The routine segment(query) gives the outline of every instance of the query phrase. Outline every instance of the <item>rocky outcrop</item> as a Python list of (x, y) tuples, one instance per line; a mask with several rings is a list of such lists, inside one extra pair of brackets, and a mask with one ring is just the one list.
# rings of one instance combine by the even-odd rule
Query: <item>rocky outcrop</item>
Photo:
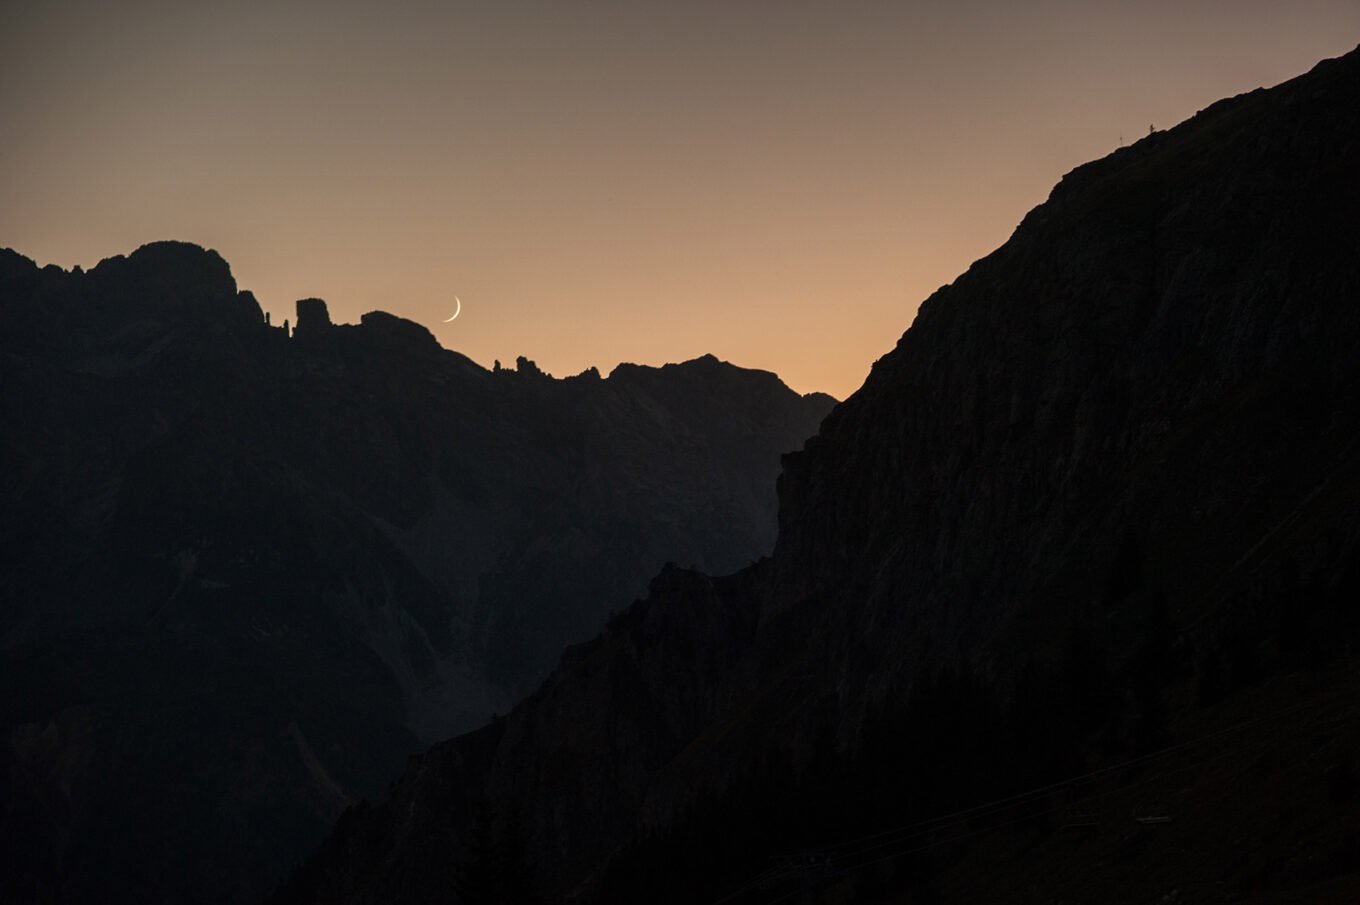
[(296, 301), (296, 324), (294, 330), (294, 337), (309, 338), (313, 335), (321, 334), (328, 330), (332, 325), (327, 306), (324, 300), (316, 298), (309, 298)]
[[(1325, 827), (1357, 819), (1354, 799), (1319, 791), (1357, 765), (1334, 735), (1313, 743), (1306, 768), (1269, 778), (1319, 812), (1274, 833), (1280, 814), (1263, 794), (1198, 813), (1193, 832), (1166, 843), (1145, 838), (1084, 861), (1045, 822), (1065, 803), (1037, 797), (1004, 825), (1026, 827), (1012, 863), (985, 846), (975, 862), (923, 861), (939, 841), (926, 819), (955, 813), (948, 842), (998, 830), (969, 806), (1010, 796), (1060, 779), (1213, 736), (1205, 727), (1270, 700), (1269, 720), (1319, 704), (1322, 687), (1354, 687), (1360, 589), (1360, 358), (1360, 51), (1283, 85), (1217, 103), (1181, 125), (1069, 173), (1005, 244), (934, 295), (858, 393), (834, 410), (802, 452), (787, 457), (780, 485), (780, 533), (773, 558), (723, 581), (672, 573), (597, 639), (570, 653), (546, 684), (487, 735), (452, 741), (415, 760), (385, 805), (353, 814), (280, 895), (282, 901), (403, 902), (451, 890), (476, 855), (474, 813), (489, 806), (552, 902), (579, 897), (618, 901), (810, 901), (823, 888), (837, 901), (973, 900), (982, 862), (994, 871), (992, 890), (1031, 890), (1036, 898), (1180, 897), (1184, 888), (1250, 891), (1265, 875), (1213, 840), (1255, 838), (1257, 863), (1311, 865), (1270, 881), (1335, 890), (1360, 863)], [(1243, 780), (1204, 761), (1175, 769), (1206, 803)], [(1230, 748), (1214, 762), (1245, 772), (1250, 758)], [(843, 838), (879, 840), (843, 858)], [(1056, 874), (1026, 868), (1055, 850)], [(884, 852), (905, 868), (883, 874)]]
[(8, 865), (0, 897), (10, 901), (245, 901), (260, 897), (317, 841), (342, 807), (380, 792), (414, 751), (505, 711), (555, 664), (566, 644), (589, 636), (638, 595), (667, 560), (730, 572), (769, 552), (775, 536), (778, 455), (798, 447), (833, 403), (828, 397), (799, 397), (771, 375), (708, 360), (587, 380), (516, 380), (442, 348), (421, 325), (377, 311), (357, 325), (332, 324), (323, 300), (299, 301), (295, 333), (270, 325), (217, 253), (181, 243), (156, 243), (82, 273), (39, 267), (14, 252), (0, 252), (0, 508), (0, 598), (0, 731), (4, 733), (0, 843)]

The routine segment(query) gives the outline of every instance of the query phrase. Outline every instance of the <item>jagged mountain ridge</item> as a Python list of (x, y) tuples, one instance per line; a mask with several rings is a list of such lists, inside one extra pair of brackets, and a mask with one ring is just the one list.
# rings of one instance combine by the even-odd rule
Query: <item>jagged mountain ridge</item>
[[(1004, 246), (927, 300), (913, 326), (799, 454), (787, 457), (780, 485), (780, 536), (773, 559), (724, 580), (673, 570), (602, 636), (572, 652), (543, 687), (498, 724), (416, 758), (386, 804), (352, 813), (279, 898), (286, 901), (402, 902), (459, 889), (460, 867), (446, 853), (474, 851), (478, 803), (490, 802), (501, 833), (518, 837), (548, 899), (707, 901), (739, 890), (743, 901), (812, 901), (817, 888), (837, 888), (847, 901), (905, 901), (912, 895), (966, 902), (988, 875), (965, 870), (952, 892), (916, 886), (950, 870), (947, 862), (865, 892), (880, 876), (786, 875), (784, 887), (757, 884), (770, 856), (869, 830), (874, 793), (905, 783), (918, 803), (937, 779), (947, 793), (898, 821), (969, 805), (984, 787), (997, 798), (1139, 752), (1212, 721), (1225, 687), (1243, 703), (1284, 675), (1301, 696), (1317, 663), (1336, 663), (1353, 697), (1360, 544), (1360, 368), (1353, 353), (1360, 341), (1360, 54), (1352, 52), (1284, 85), (1216, 103), (1185, 123), (1069, 173)], [(1250, 891), (1268, 862), (1297, 888), (1360, 870), (1360, 860), (1318, 829), (1355, 820), (1353, 800), (1334, 794), (1330, 812), (1287, 823), (1258, 796), (1191, 839), (1141, 843), (1117, 855), (1142, 901), (1203, 889)], [(980, 744), (958, 752), (974, 788), (941, 763), (914, 780), (809, 765), (871, 763), (864, 738), (899, 734), (888, 750), (953, 749), (928, 720), (934, 701), (972, 700), (1012, 749)], [(1278, 780), (1301, 802), (1356, 766), (1353, 750), (1329, 756)], [(1175, 853), (1238, 833), (1260, 837), (1251, 865), (1217, 850), (1169, 882), (1159, 864), (1185, 861)], [(1111, 867), (1059, 859), (1057, 873), (1025, 879), (1051, 898)], [(992, 892), (1016, 888), (1020, 860), (994, 868)], [(792, 831), (811, 812), (844, 822)], [(899, 718), (896, 730), (870, 729), (883, 712)], [(915, 695), (905, 710), (893, 710), (893, 695)], [(836, 808), (863, 802), (859, 818)], [(1318, 858), (1310, 873), (1286, 867)]]
[(14, 901), (241, 901), (260, 897), (351, 800), (378, 792), (411, 752), (504, 710), (551, 667), (567, 642), (584, 637), (645, 590), (647, 579), (668, 559), (729, 572), (768, 552), (774, 541), (778, 457), (808, 436), (834, 400), (790, 392), (775, 376), (706, 358), (658, 368), (630, 365), (556, 381), (522, 358), (517, 369), (490, 371), (439, 345), (424, 327), (378, 311), (355, 325), (332, 324), (322, 300), (299, 301), (297, 329), (272, 328), (217, 254), (184, 243), (156, 243), (83, 272), (40, 267), (14, 252), (0, 250), (0, 366), (3, 370), (3, 612), (0, 623), (7, 776), (3, 831)]

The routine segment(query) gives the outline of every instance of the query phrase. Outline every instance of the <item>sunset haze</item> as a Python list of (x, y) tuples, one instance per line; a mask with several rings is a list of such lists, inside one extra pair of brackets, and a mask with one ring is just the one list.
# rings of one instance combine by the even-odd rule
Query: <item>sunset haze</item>
[[(44, 263), (86, 267), (155, 239), (178, 238), (218, 250), (277, 323), (292, 317), (294, 300), (319, 295), (341, 323), (378, 308), (428, 325), (442, 343), (489, 367), (524, 354), (558, 377), (626, 361), (655, 364), (708, 354), (775, 372), (797, 390), (849, 395), (911, 321), (921, 300), (1000, 244), (1066, 170), (1192, 115), (1218, 98), (1278, 83), (1360, 41), (1358, 2), (1029, 3), (756, 3), (220, 4), (19, 2), (0, 12), (0, 116), (6, 135), (0, 167), (0, 242)], [(463, 315), (445, 326), (457, 294)]]

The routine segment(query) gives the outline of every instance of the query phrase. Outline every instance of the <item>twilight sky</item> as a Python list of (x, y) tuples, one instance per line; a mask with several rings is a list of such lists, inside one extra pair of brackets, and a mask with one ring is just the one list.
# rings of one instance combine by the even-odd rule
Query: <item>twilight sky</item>
[[(301, 296), (325, 297), (337, 322), (379, 307), (428, 325), (443, 344), (488, 365), (524, 354), (558, 377), (624, 360), (657, 364), (711, 352), (737, 364), (777, 371), (794, 389), (848, 395), (909, 324), (921, 300), (997, 246), (1067, 170), (1224, 97), (1287, 79), (1360, 43), (1360, 0), (1075, 0), (900, 2), (501, 0), (497, 2), (124, 2), (5, 0), (0, 12), (0, 242), (44, 263), (87, 266), (155, 239), (178, 238), (217, 249), (278, 324)], [(458, 294), (464, 314), (443, 326)]]

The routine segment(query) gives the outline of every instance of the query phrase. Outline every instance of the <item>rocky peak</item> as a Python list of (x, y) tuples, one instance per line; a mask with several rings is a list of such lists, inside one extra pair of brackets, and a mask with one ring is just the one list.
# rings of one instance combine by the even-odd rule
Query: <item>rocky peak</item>
[(516, 358), (515, 373), (521, 376), (536, 377), (548, 377), (537, 365), (536, 362), (522, 355)]
[(36, 263), (31, 259), (9, 248), (0, 248), (0, 291), (12, 284), (20, 280), (31, 278), (38, 270)]
[(378, 346), (390, 350), (398, 350), (413, 354), (426, 355), (438, 353), (442, 349), (430, 330), (418, 323), (383, 311), (371, 311), (361, 316), (361, 336), (368, 338)]
[(296, 325), (294, 329), (294, 335), (300, 337), (310, 337), (321, 333), (333, 327), (325, 300), (317, 298), (299, 299), (296, 303)]
[(234, 299), (237, 288), (228, 263), (216, 252), (190, 243), (175, 241), (158, 241), (141, 246), (129, 255), (106, 258), (90, 271), (89, 275), (103, 294), (114, 294), (128, 301), (150, 306), (166, 306), (208, 303)]

